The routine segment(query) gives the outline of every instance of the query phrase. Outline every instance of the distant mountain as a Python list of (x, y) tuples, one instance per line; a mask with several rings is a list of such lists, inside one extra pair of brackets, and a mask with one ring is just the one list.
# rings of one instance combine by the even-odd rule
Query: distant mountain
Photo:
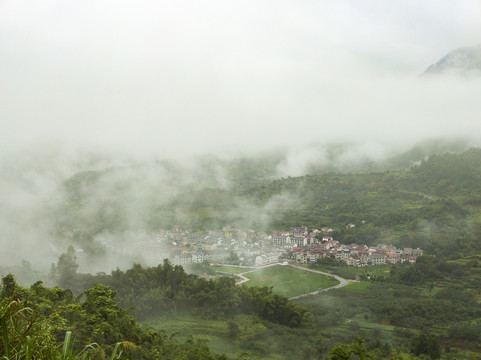
[(466, 76), (481, 76), (481, 44), (476, 46), (459, 48), (450, 52), (434, 64), (430, 65), (422, 75), (429, 75), (450, 74)]

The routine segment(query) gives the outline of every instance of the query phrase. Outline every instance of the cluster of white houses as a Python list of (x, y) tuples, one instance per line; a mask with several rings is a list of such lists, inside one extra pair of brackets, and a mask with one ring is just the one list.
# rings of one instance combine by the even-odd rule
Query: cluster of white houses
[(423, 255), (423, 251), (419, 248), (415, 249), (409, 248), (399, 249), (394, 246), (381, 244), (369, 247), (365, 245), (352, 244), (348, 245), (342, 244), (332, 238), (320, 243), (311, 244), (301, 247), (294, 247), (292, 256), (298, 263), (305, 263), (314, 262), (324, 257), (331, 257), (345, 263), (350, 266), (361, 266), (376, 265), (397, 264), (407, 262), (412, 263), (416, 262), (417, 257)]
[[(365, 245), (359, 245), (354, 243), (349, 245), (341, 244), (330, 236), (332, 229), (327, 227), (320, 230), (315, 230), (308, 232), (306, 227), (293, 228), (287, 232), (274, 232), (271, 236), (272, 245), (279, 248), (283, 248), (289, 250), (289, 258), (300, 263), (307, 263), (314, 262), (325, 257), (329, 257), (334, 258), (351, 266), (383, 265), (387, 264), (412, 263), (416, 261), (417, 257), (423, 255), (423, 251), (419, 248), (415, 249), (409, 248), (399, 249), (394, 246), (381, 244), (369, 247)], [(348, 224), (347, 227), (354, 227), (354, 224)]]
[(399, 249), (394, 246), (381, 244), (369, 247), (365, 245), (351, 244), (341, 244), (330, 236), (332, 229), (326, 227), (319, 230), (308, 231), (305, 226), (291, 228), (285, 232), (274, 232), (270, 234), (263, 233), (245, 232), (231, 228), (208, 232), (201, 237), (197, 237), (194, 243), (190, 242), (191, 247), (177, 246), (177, 251), (171, 258), (175, 264), (184, 265), (206, 261), (213, 262), (227, 262), (233, 254), (237, 255), (243, 263), (258, 266), (271, 264), (288, 259), (301, 263), (310, 263), (326, 257), (334, 258), (350, 266), (360, 266), (394, 264), (409, 262), (414, 263), (418, 256), (424, 255), (420, 248), (415, 249), (409, 248)]
[(217, 263), (227, 263), (233, 260), (244, 265), (266, 265), (288, 260), (304, 263), (314, 262), (324, 257), (331, 257), (352, 266), (395, 264), (406, 262), (414, 263), (417, 257), (423, 254), (423, 250), (407, 248), (401, 249), (388, 245), (380, 245), (373, 247), (355, 244), (346, 245), (340, 243), (332, 238), (331, 234), (334, 230), (326, 227), (319, 230), (308, 231), (305, 226), (291, 228), (290, 231), (269, 233), (251, 231), (244, 231), (230, 227), (217, 230), (202, 232), (195, 232), (177, 227), (169, 230), (159, 230), (155, 232), (147, 232), (143, 230), (126, 232), (121, 240), (116, 238), (114, 242), (101, 236), (96, 239), (106, 246), (112, 246), (112, 250), (120, 248), (122, 252), (138, 255), (145, 259), (150, 259), (153, 264), (158, 263), (159, 258), (169, 257), (174, 264), (185, 265), (204, 262)]
[(229, 251), (225, 250), (213, 250), (211, 251), (196, 251), (192, 253), (188, 251), (185, 251), (179, 254), (174, 255), (172, 260), (174, 264), (182, 265), (186, 265), (194, 263), (201, 263), (205, 261), (212, 262), (222, 262), (229, 257)]

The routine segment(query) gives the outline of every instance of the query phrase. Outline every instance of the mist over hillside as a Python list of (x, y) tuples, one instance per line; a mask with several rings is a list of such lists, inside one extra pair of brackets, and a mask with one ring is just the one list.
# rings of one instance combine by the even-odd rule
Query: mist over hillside
[(481, 2), (470, 0), (379, 1), (249, 0), (234, 2), (215, 0), (80, 0), (1, 0), (0, 5), (0, 268), (1, 358), (62, 357), (76, 358), (189, 359), (201, 360), (285, 358), (295, 360), (360, 357), (382, 359), (478, 359), (481, 341), (481, 44)]
[[(334, 173), (365, 173), (407, 169), (436, 153), (457, 153), (466, 149), (473, 144), (465, 139), (453, 140), (438, 139), (419, 143), (408, 149), (390, 148), (386, 145), (352, 143), (313, 143), (300, 148), (282, 148), (250, 156), (231, 157), (208, 154), (189, 158), (165, 159), (153, 158), (147, 161), (95, 150), (73, 150), (59, 145), (26, 150), (3, 159), (1, 175), (2, 186), (1, 196), (2, 252), (10, 255), (4, 258), (3, 265), (17, 265), (24, 259), (45, 269), (71, 244), (86, 251), (94, 263), (102, 258), (103, 270), (123, 265), (128, 266), (134, 261), (152, 263), (157, 261), (133, 254), (118, 256), (112, 248), (108, 249), (104, 245), (128, 240), (125, 231), (154, 230), (180, 225), (194, 229), (212, 229), (230, 226), (260, 230), (272, 228), (272, 219), (281, 219), (284, 210), (301, 206), (302, 190), (297, 186), (277, 191), (264, 199), (256, 191), (278, 179), (307, 175)], [(159, 254), (158, 259), (169, 254)]]
[(272, 219), (297, 207), (302, 189), (272, 183), (278, 180), (307, 175), (366, 173), (408, 169), (433, 153), (458, 152), (480, 144), (479, 99), (481, 81), (455, 77), (421, 79), (417, 75), (447, 49), (480, 42), (479, 5), (467, 0), (440, 7), (435, 3), (364, 5), (353, 1), (292, 3), (263, 1), (235, 4), (213, 1), (201, 4), (191, 0), (170, 4), (148, 0), (81, 4), (52, 0), (39, 4), (3, 0), (0, 6), (0, 94), (0, 183), (0, 221), (5, 265), (15, 264), (24, 259), (46, 268), (73, 240), (92, 256), (106, 253), (94, 236), (115, 237), (128, 229), (153, 228), (180, 223), (194, 227), (230, 225), (259, 228), (272, 226)]

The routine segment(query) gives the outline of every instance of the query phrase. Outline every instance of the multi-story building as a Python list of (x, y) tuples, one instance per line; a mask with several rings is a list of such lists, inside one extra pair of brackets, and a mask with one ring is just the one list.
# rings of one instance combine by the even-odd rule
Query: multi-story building
[(371, 265), (385, 265), (387, 256), (385, 254), (381, 254), (376, 253), (372, 254), (371, 253), (370, 259)]

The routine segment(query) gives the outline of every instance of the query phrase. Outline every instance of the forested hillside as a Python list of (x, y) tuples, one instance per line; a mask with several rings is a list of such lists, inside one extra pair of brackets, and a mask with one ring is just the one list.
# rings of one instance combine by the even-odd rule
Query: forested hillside
[[(259, 231), (287, 229), (296, 225), (304, 225), (310, 228), (333, 227), (338, 240), (346, 243), (356, 241), (370, 245), (380, 241), (402, 246), (422, 246), (432, 253), (468, 252), (478, 248), (476, 237), (480, 230), (481, 202), (480, 187), (481, 149), (472, 149), (465, 152), (434, 155), (405, 170), (368, 173), (331, 173), (267, 180), (265, 170), (260, 163), (237, 164), (229, 176), (244, 171), (242, 187), (225, 180), (228, 176), (211, 163), (194, 177), (185, 170), (176, 172), (174, 166), (157, 165), (153, 167), (115, 168), (93, 172), (79, 173), (63, 184), (63, 196), (54, 214), (57, 234), (61, 238), (67, 232), (72, 234), (75, 243), (91, 253), (102, 251), (92, 238), (97, 234), (108, 233), (119, 234), (126, 230), (146, 229), (153, 230), (178, 226), (194, 230), (217, 229), (223, 226), (232, 226)], [(355, 229), (346, 229), (346, 223), (360, 224)]]
[[(100, 260), (110, 251), (95, 239), (108, 233), (113, 241), (127, 231), (147, 231), (179, 225), (197, 231), (225, 226), (246, 226), (260, 232), (275, 229), (286, 229), (299, 224), (312, 228), (332, 227), (332, 237), (346, 244), (354, 242), (368, 244), (391, 243), (399, 247), (422, 247), (426, 255), (413, 265), (358, 268), (345, 268), (332, 259), (309, 265), (315, 269), (332, 272), (357, 281), (342, 289), (292, 302), (264, 287), (235, 286), (234, 278), (222, 277), (217, 280), (202, 279), (167, 261), (151, 268), (136, 263), (128, 269), (94, 274), (78, 272), (77, 253), (73, 248), (62, 254), (51, 270), (49, 280), (64, 288), (49, 289), (38, 281), (28, 289), (15, 285), (12, 276), (3, 278), (2, 295), (3, 332), (8, 335), (1, 350), (23, 354), (45, 342), (52, 351), (44, 356), (58, 356), (67, 330), (74, 333), (73, 351), (90, 351), (92, 358), (100, 354), (80, 343), (96, 343), (109, 354), (121, 350), (133, 358), (206, 359), (229, 357), (243, 359), (260, 359), (278, 356), (293, 359), (322, 359), (349, 351), (369, 354), (380, 359), (395, 359), (398, 354), (435, 358), (471, 358), (478, 348), (480, 315), (477, 304), (480, 293), (481, 210), (480, 191), (481, 149), (472, 149), (464, 152), (433, 155), (404, 170), (355, 173), (328, 173), (295, 177), (273, 178), (273, 172), (261, 162), (237, 162), (228, 173), (213, 160), (197, 170), (197, 177), (191, 177), (192, 172), (171, 164), (144, 165), (78, 173), (63, 183), (61, 197), (48, 215), (54, 218), (55, 229), (53, 233), (59, 244), (73, 243), (84, 250), (83, 258)], [(183, 337), (178, 340), (167, 334), (140, 325), (133, 316), (152, 325), (159, 330), (180, 331)], [(24, 261), (20, 273), (31, 279), (43, 274)], [(215, 351), (190, 335), (210, 338)], [(241, 176), (241, 186), (228, 180), (234, 174)], [(201, 270), (214, 275), (215, 269), (204, 263)], [(12, 321), (19, 312), (26, 314), (21, 323)], [(336, 347), (343, 343), (352, 343), (351, 347)], [(186, 330), (185, 322), (196, 325)], [(367, 341), (355, 342), (359, 336)]]

